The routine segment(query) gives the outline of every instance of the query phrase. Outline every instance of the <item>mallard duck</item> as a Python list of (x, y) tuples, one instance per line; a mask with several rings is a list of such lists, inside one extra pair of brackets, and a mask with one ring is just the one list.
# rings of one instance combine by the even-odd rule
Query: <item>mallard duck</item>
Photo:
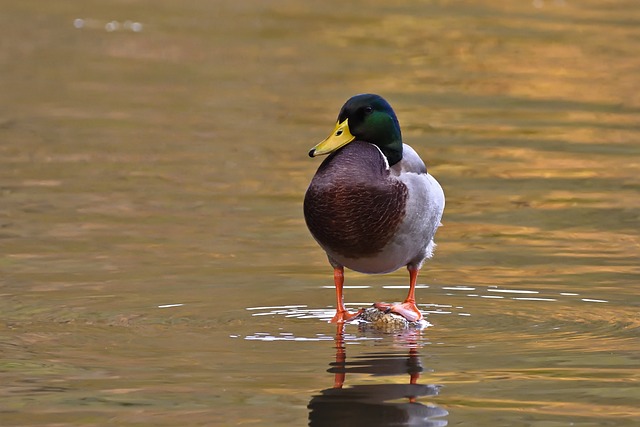
[(326, 253), (333, 268), (337, 304), (332, 323), (343, 323), (354, 319), (359, 313), (352, 314), (346, 310), (343, 300), (344, 267), (363, 273), (374, 274), (389, 273), (406, 266), (410, 280), (410, 290), (402, 304), (375, 303), (377, 308), (402, 315), (410, 321), (419, 321), (423, 317), (415, 302), (415, 289), (418, 273), (425, 260), (432, 256), (435, 246), (433, 238), (440, 224), (445, 204), (444, 192), (434, 177), (429, 174), (423, 161), (409, 145), (403, 143), (398, 119), (390, 104), (378, 94), (360, 94), (350, 98), (341, 108), (335, 128), (330, 136), (310, 150), (309, 157), (330, 154), (321, 164), (307, 189), (304, 200), (304, 217), (311, 234)]

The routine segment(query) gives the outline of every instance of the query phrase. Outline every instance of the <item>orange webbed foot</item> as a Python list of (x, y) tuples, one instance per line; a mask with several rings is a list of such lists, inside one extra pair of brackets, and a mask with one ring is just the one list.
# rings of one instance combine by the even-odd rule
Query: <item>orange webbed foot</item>
[(414, 302), (406, 302), (399, 304), (393, 304), (378, 302), (373, 305), (380, 310), (386, 313), (391, 312), (398, 314), (406, 319), (410, 322), (416, 322), (424, 319), (422, 314)]
[(393, 304), (381, 302), (377, 302), (373, 304), (373, 306), (384, 313), (388, 313), (393, 305)]
[(417, 307), (415, 303), (411, 302), (404, 302), (404, 303), (391, 306), (390, 311), (402, 316), (411, 322), (415, 322), (419, 321), (423, 319), (423, 315)]
[(359, 309), (356, 313), (351, 313), (345, 310), (338, 310), (335, 315), (331, 320), (330, 323), (339, 323), (337, 324), (349, 322), (353, 320), (360, 315), (363, 311), (363, 309)]

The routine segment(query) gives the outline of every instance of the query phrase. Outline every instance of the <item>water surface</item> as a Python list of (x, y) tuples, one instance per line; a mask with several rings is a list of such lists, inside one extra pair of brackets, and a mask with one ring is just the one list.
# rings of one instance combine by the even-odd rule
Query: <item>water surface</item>
[[(640, 11), (634, 1), (436, 2), (303, 2), (275, 1), (37, 2), (29, 0), (3, 4), (0, 50), (0, 385), (1, 425), (339, 425), (343, 423), (374, 425), (573, 426), (635, 426), (640, 420), (640, 267), (640, 125), (639, 59)], [(348, 97), (359, 92), (379, 92), (395, 106), (406, 141), (421, 154), (446, 191), (447, 203), (435, 258), (422, 270), (417, 298), (431, 325), (418, 333), (384, 334), (351, 324), (341, 330), (328, 323), (334, 304), (331, 269), (303, 223), (301, 197), (319, 162), (305, 153), (331, 130), (339, 108)], [(405, 270), (380, 277), (347, 272), (345, 296), (352, 307), (404, 298), (408, 281)]]

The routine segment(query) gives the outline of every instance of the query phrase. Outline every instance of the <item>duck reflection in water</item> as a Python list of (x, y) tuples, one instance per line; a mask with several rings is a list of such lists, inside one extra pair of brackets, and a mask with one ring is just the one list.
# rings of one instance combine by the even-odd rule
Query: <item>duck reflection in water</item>
[[(308, 406), (310, 410), (309, 419), (309, 426), (314, 427), (330, 426), (335, 427), (347, 426), (351, 427), (360, 426), (372, 427), (377, 426), (409, 426), (442, 427), (448, 424), (446, 420), (439, 418), (448, 415), (447, 411), (435, 405), (426, 405), (417, 401), (418, 397), (433, 396), (439, 394), (439, 386), (428, 384), (417, 384), (423, 370), (415, 341), (409, 344), (408, 353), (372, 353), (357, 358), (353, 361), (347, 361), (344, 339), (344, 324), (338, 324), (336, 335), (336, 360), (327, 372), (334, 373), (334, 385), (312, 398)], [(408, 375), (408, 384), (368, 384), (345, 386), (347, 374), (365, 374), (377, 376)], [(419, 330), (411, 332), (419, 335)]]

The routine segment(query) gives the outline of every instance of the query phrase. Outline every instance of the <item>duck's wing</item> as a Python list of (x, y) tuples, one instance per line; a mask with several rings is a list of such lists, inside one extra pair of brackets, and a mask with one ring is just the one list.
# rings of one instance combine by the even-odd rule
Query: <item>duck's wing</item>
[(403, 144), (403, 156), (402, 160), (394, 165), (390, 169), (392, 174), (396, 176), (400, 176), (404, 173), (410, 172), (420, 174), (427, 174), (427, 169), (424, 162), (412, 147), (406, 144)]
[(403, 159), (390, 168), (390, 174), (395, 177), (404, 182), (407, 186), (410, 192), (419, 193), (420, 198), (424, 203), (429, 205), (429, 209), (434, 215), (438, 217), (438, 225), (444, 209), (445, 201), (444, 193), (441, 186), (435, 178), (427, 172), (427, 168), (424, 162), (413, 148), (407, 144), (403, 144)]
[(421, 240), (424, 246), (421, 252), (412, 263), (419, 265), (427, 258), (431, 257), (435, 245), (433, 238), (440, 224), (445, 205), (445, 198), (443, 189), (435, 178), (429, 174), (423, 161), (411, 147), (405, 144), (402, 161), (391, 167), (391, 173), (407, 186), (409, 197), (406, 207), (405, 233)]

